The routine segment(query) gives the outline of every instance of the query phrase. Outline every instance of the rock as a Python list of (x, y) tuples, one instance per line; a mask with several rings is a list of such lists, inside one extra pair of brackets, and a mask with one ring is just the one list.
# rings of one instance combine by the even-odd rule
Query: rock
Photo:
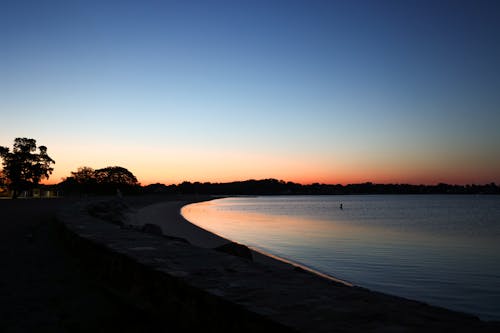
[(254, 259), (250, 250), (247, 246), (233, 242), (231, 242), (215, 248), (216, 251), (222, 252), (236, 256), (252, 261)]
[(164, 239), (165, 237), (166, 239), (180, 242), (188, 244), (190, 244), (190, 242), (184, 238), (174, 236), (164, 235)]
[(297, 266), (294, 265), (293, 270), (299, 272), (304, 273), (308, 272), (302, 268), (303, 267)]
[(163, 235), (163, 233), (161, 227), (155, 224), (149, 223), (147, 223), (142, 226), (141, 231), (147, 233), (157, 235)]
[(121, 200), (114, 199), (110, 200), (90, 203), (86, 208), (87, 212), (92, 216), (115, 224), (123, 226), (124, 222), (125, 213), (130, 208)]

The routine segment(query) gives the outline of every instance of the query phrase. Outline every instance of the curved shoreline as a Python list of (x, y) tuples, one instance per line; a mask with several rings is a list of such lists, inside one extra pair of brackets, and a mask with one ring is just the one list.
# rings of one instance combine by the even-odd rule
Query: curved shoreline
[[(343, 332), (420, 331), (436, 332), (449, 331), (488, 331), (498, 328), (498, 324), (481, 322), (477, 317), (414, 301), (332, 281), (259, 253), (260, 257), (274, 263), (268, 265), (225, 254), (182, 241), (179, 236), (196, 236), (218, 242), (229, 240), (210, 233), (187, 221), (180, 213), (180, 208), (187, 204), (202, 201), (207, 197), (176, 197), (163, 198), (131, 198), (127, 201), (136, 212), (130, 212), (129, 217), (136, 217), (135, 222), (165, 222), (162, 231), (170, 226), (165, 234), (142, 232), (138, 228), (106, 222), (102, 219), (89, 215), (86, 208), (89, 203), (83, 203), (69, 207), (58, 214), (65, 242), (111, 290), (127, 302), (134, 304), (160, 318), (169, 313), (173, 313), (177, 323), (183, 327), (202, 329), (212, 328), (216, 331), (246, 332), (269, 331), (333, 332), (338, 330)], [(172, 238), (167, 235), (173, 228), (180, 232)]]
[[(319, 271), (306, 265), (296, 262), (291, 259), (286, 258), (278, 256), (257, 247), (247, 245), (243, 244), (249, 248), (252, 252), (256, 262), (260, 262), (266, 264), (275, 264), (273, 265), (285, 264), (291, 266), (292, 270), (298, 268), (311, 273), (328, 280), (343, 284), (350, 287), (354, 287), (354, 284), (344, 280), (337, 278), (333, 276)], [(179, 213), (186, 222), (198, 227), (203, 230), (207, 233), (217, 236), (229, 242), (236, 242), (236, 241), (217, 234), (217, 233), (210, 231), (199, 226), (195, 223), (191, 221), (185, 216), (182, 213), (182, 209), (191, 205), (197, 204), (204, 201), (190, 203), (185, 205), (180, 208)]]
[[(185, 216), (197, 224), (205, 227), (209, 230), (255, 247), (264, 246), (263, 254), (270, 256), (274, 253), (278, 255), (278, 260), (287, 261), (291, 264), (301, 264), (287, 259), (291, 257), (324, 268), (327, 273), (334, 277), (342, 272), (344, 276), (358, 277), (357, 286), (371, 290), (428, 303), (432, 305), (472, 314), (486, 321), (493, 321), (497, 320), (495, 292), (494, 275), (490, 279), (485, 275), (484, 280), (477, 280), (471, 273), (470, 267), (481, 268), (483, 262), (491, 264), (487, 253), (478, 249), (476, 253), (486, 253), (485, 257), (478, 260), (478, 264), (471, 266), (471, 260), (464, 251), (473, 248), (450, 237), (449, 243), (434, 243), (441, 235), (428, 235), (419, 229), (402, 232), (388, 223), (384, 225), (385, 238), (374, 232), (368, 224), (365, 230), (359, 228), (350, 215), (343, 216), (333, 213), (329, 221), (333, 227), (311, 223), (317, 215), (318, 222), (323, 217), (308, 206), (308, 211), (312, 212), (310, 225), (308, 218), (299, 219), (305, 212), (288, 208), (299, 202), (316, 203), (317, 197), (311, 200), (289, 196), (277, 197), (263, 196), (257, 199), (228, 199), (205, 204), (188, 205)], [(458, 244), (465, 255), (463, 260), (450, 251)], [(442, 263), (442, 273), (432, 270), (434, 262)], [(484, 273), (496, 274), (496, 269), (484, 267)], [(382, 218), (376, 212), (371, 211), (370, 219)], [(457, 259), (447, 265), (443, 258)], [(490, 296), (481, 295), (482, 290), (490, 291)], [(349, 224), (340, 219), (350, 217)], [(484, 248), (488, 250), (492, 247), (485, 244)], [(280, 258), (279, 254), (284, 254), (284, 258)], [(360, 218), (354, 212), (353, 216)], [(341, 229), (348, 229), (348, 233)]]
[[(182, 209), (187, 206), (219, 198), (203, 198), (200, 200), (193, 200), (189, 203), (173, 201), (166, 201), (154, 203), (140, 208), (135, 212), (128, 215), (128, 222), (134, 225), (142, 225), (146, 223), (151, 223), (160, 226), (165, 235), (183, 238), (192, 244), (204, 248), (213, 248), (235, 241), (205, 229), (190, 221), (182, 214)], [(349, 282), (319, 271), (300, 263), (295, 262), (292, 260), (278, 256), (255, 247), (250, 247), (245, 244), (251, 251), (255, 262), (266, 265), (288, 269), (301, 269), (316, 275), (322, 278), (342, 284), (351, 287), (355, 286)]]

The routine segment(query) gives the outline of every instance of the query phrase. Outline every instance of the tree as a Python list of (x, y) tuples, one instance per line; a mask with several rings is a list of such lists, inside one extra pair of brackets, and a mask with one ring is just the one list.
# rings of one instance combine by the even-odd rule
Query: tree
[(15, 138), (12, 153), (8, 147), (0, 146), (0, 156), (3, 160), (3, 169), (4, 177), (9, 181), (9, 187), (13, 192), (13, 198), (17, 197), (19, 191), (29, 189), (37, 185), (41, 179), (48, 179), (54, 170), (50, 164), (56, 164), (54, 160), (47, 155), (47, 147), (42, 145), (38, 147), (38, 153), (36, 153), (37, 149), (36, 140), (27, 138)]
[(0, 194), (4, 193), (6, 191), (7, 187), (7, 180), (4, 175), (3, 170), (0, 170)]
[(131, 172), (125, 168), (117, 166), (113, 166), (95, 170), (89, 167), (80, 167), (77, 171), (71, 172), (71, 176), (65, 179), (62, 184), (68, 192), (73, 192), (77, 191), (81, 193), (110, 194), (114, 193), (118, 190), (125, 193), (133, 193), (138, 191), (140, 187), (136, 177)]
[(95, 178), (99, 184), (105, 184), (112, 185), (120, 187), (121, 186), (135, 186), (139, 185), (137, 179), (130, 171), (125, 168), (117, 166), (113, 166), (95, 170)]
[(84, 166), (85, 167), (79, 167), (77, 171), (73, 172), (71, 172), (71, 177), (73, 177), (76, 182), (80, 184), (95, 184), (96, 182), (95, 171), (93, 168)]
[(118, 190), (122, 193), (134, 193), (138, 191), (140, 187), (136, 177), (127, 169), (119, 166), (113, 166), (95, 170), (95, 176), (97, 183), (98, 188), (101, 193), (110, 194), (117, 192)]
[(75, 183), (72, 188), (77, 188), (80, 192), (87, 193), (96, 191), (97, 181), (95, 175), (95, 171), (93, 168), (84, 166), (79, 168), (76, 172), (71, 172), (71, 177), (68, 177)]

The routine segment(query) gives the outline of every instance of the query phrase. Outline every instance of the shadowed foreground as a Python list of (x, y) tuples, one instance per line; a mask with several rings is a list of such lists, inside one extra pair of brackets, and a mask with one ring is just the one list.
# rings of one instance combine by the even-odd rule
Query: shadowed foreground
[[(278, 331), (328, 332), (333, 331), (413, 332), (470, 331), (495, 332), (499, 325), (483, 323), (473, 317), (362, 289), (343, 286), (296, 269), (279, 266), (264, 266), (187, 244), (176, 239), (160, 237), (117, 226), (89, 216), (73, 209), (69, 200), (0, 200), (0, 250), (3, 267), (0, 282), (0, 332), (176, 332), (190, 326), (206, 331), (232, 331), (223, 328), (239, 327), (248, 332), (267, 331), (253, 328), (269, 328)], [(135, 197), (133, 207), (138, 208), (167, 198)], [(67, 223), (64, 232), (54, 219), (57, 209), (66, 207), (63, 220)], [(178, 208), (172, 205), (170, 215), (178, 217)], [(61, 241), (62, 234), (66, 239), (65, 247)], [(75, 252), (67, 250), (69, 244)]]
[[(0, 259), (2, 264), (0, 278), (0, 332), (148, 332), (157, 331), (161, 327), (165, 328), (165, 324), (130, 305), (126, 305), (103, 287), (79, 265), (79, 261), (65, 250), (58, 240), (54, 220), (55, 213), (62, 206), (70, 203), (64, 199), (52, 199), (50, 200), (0, 200)], [(175, 322), (169, 322), (169, 332), (174, 327)]]
[[(174, 313), (181, 328), (187, 331), (234, 332), (288, 332), (292, 331), (309, 332), (459, 332), (498, 332), (498, 324), (482, 322), (475, 317), (418, 302), (350, 286), (320, 277), (293, 266), (257, 260), (253, 262), (248, 259), (193, 245), (201, 240), (201, 230), (186, 227), (190, 224), (179, 215), (179, 208), (193, 200), (178, 199), (173, 201), (140, 209), (135, 215), (137, 225), (165, 221), (145, 232), (127, 224), (135, 219), (125, 218), (122, 226), (110, 223), (105, 223), (103, 219), (115, 222), (124, 203), (118, 200), (69, 207), (57, 217), (65, 225), (68, 242), (104, 279), (113, 283), (113, 288), (117, 294), (149, 312), (161, 316)], [(193, 201), (204, 200), (200, 197)], [(162, 228), (166, 235), (161, 235)]]

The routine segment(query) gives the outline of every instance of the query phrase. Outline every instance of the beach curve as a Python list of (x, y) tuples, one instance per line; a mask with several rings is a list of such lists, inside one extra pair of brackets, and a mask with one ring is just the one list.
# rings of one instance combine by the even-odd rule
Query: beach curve
[[(194, 325), (198, 327), (225, 325), (251, 329), (257, 319), (262, 325), (307, 332), (329, 332), (340, 329), (346, 332), (370, 331), (379, 332), (389, 329), (397, 331), (421, 331), (425, 328), (428, 332), (463, 329), (485, 332), (498, 327), (480, 321), (477, 317), (378, 292), (334, 282), (281, 262), (277, 265), (265, 265), (186, 243), (179, 239), (193, 234), (183, 232), (197, 230), (207, 236), (207, 232), (185, 220), (180, 214), (181, 207), (189, 203), (202, 201), (204, 197), (169, 197), (170, 204), (163, 204), (163, 198), (155, 196), (154, 200), (138, 198), (127, 199), (131, 211), (123, 225), (104, 223), (96, 217), (92, 217), (76, 206), (60, 213), (59, 219), (65, 226), (68, 243), (96, 269), (108, 281), (119, 281), (109, 288), (134, 303), (143, 304), (144, 309), (159, 316), (173, 311), (184, 317), (180, 322), (184, 325)], [(157, 208), (168, 214), (169, 220), (180, 222), (182, 228), (175, 224), (177, 235), (158, 237), (157, 233), (140, 232), (143, 228), (130, 227), (127, 223), (144, 223), (163, 222), (154, 219), (158, 214)], [(146, 207), (160, 202), (148, 216)], [(211, 239), (219, 242), (228, 240), (212, 234)], [(81, 213), (75, 215), (75, 208)], [(192, 321), (193, 316), (199, 319)]]
[[(163, 234), (170, 236), (186, 239), (191, 244), (199, 247), (212, 249), (234, 241), (219, 235), (209, 230), (203, 228), (188, 220), (182, 213), (183, 207), (220, 198), (207, 197), (189, 201), (182, 200), (176, 201), (167, 201), (155, 203), (140, 208), (128, 214), (127, 221), (133, 225), (139, 226), (149, 223), (157, 225), (162, 229)], [(270, 266), (277, 268), (295, 270), (300, 269), (316, 275), (323, 278), (351, 287), (354, 285), (349, 282), (324, 273), (292, 260), (275, 255), (262, 249), (246, 245), (252, 253), (253, 261), (263, 265)]]

